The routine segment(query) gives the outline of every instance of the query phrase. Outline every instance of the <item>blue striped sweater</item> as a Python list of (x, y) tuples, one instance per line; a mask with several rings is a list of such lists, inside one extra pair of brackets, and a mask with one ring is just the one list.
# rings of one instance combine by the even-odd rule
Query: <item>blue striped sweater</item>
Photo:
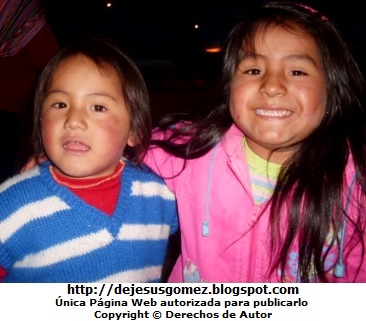
[(123, 173), (121, 187), (117, 205), (113, 215), (109, 216), (83, 201), (66, 188), (55, 182), (49, 171), (49, 161), (31, 170), (11, 178), (0, 185), (0, 264), (9, 272), (3, 282), (160, 282), (162, 267), (165, 258), (168, 239), (178, 228), (175, 197), (168, 189), (162, 179), (149, 170), (142, 170), (127, 162)]

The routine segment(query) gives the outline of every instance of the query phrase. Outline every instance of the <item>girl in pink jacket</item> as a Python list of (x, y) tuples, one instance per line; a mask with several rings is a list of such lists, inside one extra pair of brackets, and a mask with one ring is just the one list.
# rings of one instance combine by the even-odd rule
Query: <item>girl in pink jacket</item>
[(316, 10), (299, 4), (279, 2), (264, 3), (258, 10), (250, 13), (244, 21), (235, 27), (229, 36), (224, 54), (220, 103), (204, 117), (172, 127), (176, 120), (172, 117), (168, 118), (155, 133), (153, 146), (144, 161), (163, 176), (171, 190), (176, 194), (180, 217), (182, 251), (170, 277), (173, 282), (366, 282), (365, 237), (366, 211), (366, 158), (365, 83), (359, 68), (342, 38), (331, 22)]

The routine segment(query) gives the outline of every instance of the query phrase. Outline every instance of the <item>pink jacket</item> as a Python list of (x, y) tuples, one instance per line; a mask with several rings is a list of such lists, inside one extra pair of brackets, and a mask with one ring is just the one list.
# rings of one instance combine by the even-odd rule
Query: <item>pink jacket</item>
[[(268, 211), (259, 216), (266, 204), (256, 205), (253, 200), (247, 163), (242, 147), (242, 133), (234, 124), (218, 145), (206, 155), (197, 159), (187, 161), (186, 167), (182, 173), (173, 178), (168, 178), (181, 171), (183, 164), (183, 160), (172, 156), (158, 148), (151, 148), (145, 160), (147, 164), (164, 178), (168, 186), (177, 198), (181, 232), (182, 253), (177, 262), (170, 277), (169, 282), (281, 282), (277, 274), (267, 275), (270, 256), (269, 250)], [(332, 282), (350, 282), (354, 279), (361, 255), (361, 250), (357, 247), (350, 256), (342, 255), (345, 268), (345, 273), (344, 277), (331, 276)], [(290, 256), (286, 270), (286, 281), (296, 282), (297, 262), (297, 254), (295, 250)], [(363, 260), (362, 268), (355, 282), (366, 282), (366, 260)], [(347, 171), (347, 184), (350, 185), (354, 176), (353, 166), (349, 165)], [(338, 257), (337, 253), (332, 253), (327, 264), (333, 265)], [(345, 245), (351, 232), (346, 224)], [(350, 202), (349, 214), (352, 210), (352, 202)], [(332, 269), (329, 274), (334, 274)]]

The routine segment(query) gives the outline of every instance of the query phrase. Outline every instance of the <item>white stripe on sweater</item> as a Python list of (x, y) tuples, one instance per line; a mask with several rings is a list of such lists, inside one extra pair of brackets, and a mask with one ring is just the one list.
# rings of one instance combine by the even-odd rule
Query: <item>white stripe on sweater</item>
[(170, 226), (165, 224), (164, 225), (160, 224), (123, 224), (120, 229), (117, 238), (120, 240), (128, 241), (137, 240), (143, 240), (141, 241), (150, 240), (166, 240), (169, 236), (170, 230)]
[(138, 196), (151, 197), (158, 196), (164, 199), (171, 200), (175, 200), (175, 198), (174, 194), (170, 191), (166, 185), (157, 183), (155, 182), (148, 182), (134, 181), (131, 188), (132, 190), (132, 196)]
[(98, 249), (105, 247), (113, 241), (113, 236), (105, 229), (101, 230), (101, 231), (74, 239), (47, 249), (37, 253), (28, 255), (22, 260), (15, 263), (13, 267), (22, 268), (34, 268), (48, 266), (74, 257), (81, 256)]
[(118, 273), (112, 275), (104, 279), (95, 282), (102, 283), (119, 283), (123, 282), (130, 283), (135, 283), (148, 282), (157, 279), (161, 279), (162, 266), (160, 265), (158, 266), (148, 267), (141, 269), (131, 270)]
[(36, 167), (32, 169), (24, 172), (22, 175), (17, 175), (5, 181), (0, 187), (0, 193), (4, 191), (14, 185), (20, 182), (25, 180), (39, 175), (40, 174), (39, 169), (39, 167)]
[(10, 216), (6, 219), (0, 223), (0, 241), (4, 242), (25, 225), (31, 221), (35, 220), (39, 218), (50, 216), (56, 213), (70, 208), (67, 204), (57, 197), (53, 196), (26, 205), (22, 207), (16, 211)]

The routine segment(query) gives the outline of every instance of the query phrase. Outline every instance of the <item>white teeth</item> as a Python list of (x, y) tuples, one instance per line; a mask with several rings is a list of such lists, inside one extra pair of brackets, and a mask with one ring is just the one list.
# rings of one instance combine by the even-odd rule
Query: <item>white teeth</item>
[(258, 115), (270, 117), (284, 117), (289, 116), (291, 115), (291, 111), (285, 110), (280, 110), (256, 109), (255, 112)]

